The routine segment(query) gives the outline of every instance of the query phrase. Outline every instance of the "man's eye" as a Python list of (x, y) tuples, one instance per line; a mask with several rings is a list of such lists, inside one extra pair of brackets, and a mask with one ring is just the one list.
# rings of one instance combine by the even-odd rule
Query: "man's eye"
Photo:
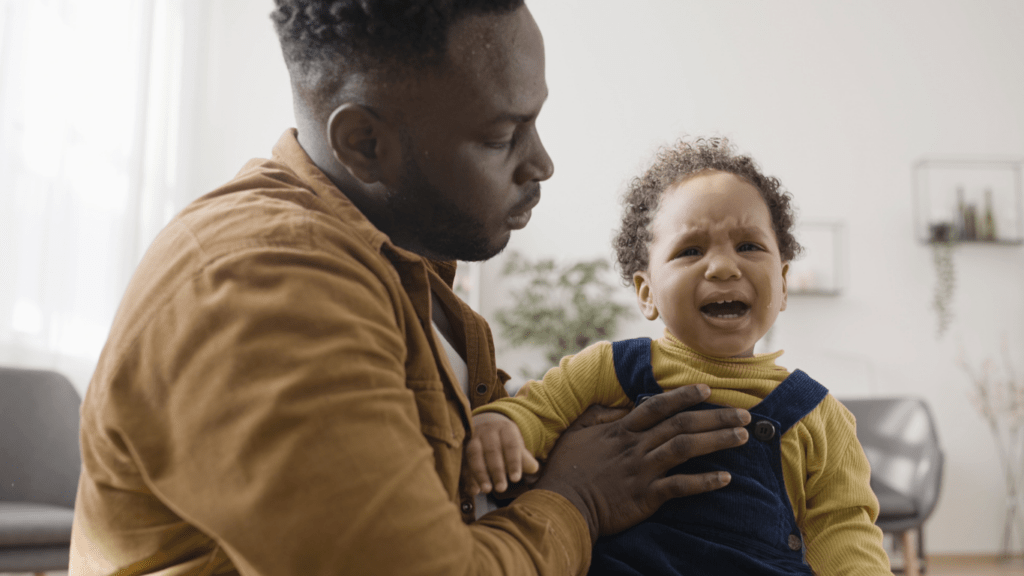
[(677, 257), (691, 257), (700, 256), (701, 252), (699, 248), (694, 247), (690, 247), (682, 250), (677, 254)]
[(747, 242), (739, 245), (737, 249), (738, 252), (749, 251), (757, 251), (762, 250), (760, 246), (753, 243)]
[(515, 135), (508, 140), (500, 141), (485, 142), (484, 145), (485, 147), (496, 150), (504, 150), (509, 149), (513, 147), (516, 141)]

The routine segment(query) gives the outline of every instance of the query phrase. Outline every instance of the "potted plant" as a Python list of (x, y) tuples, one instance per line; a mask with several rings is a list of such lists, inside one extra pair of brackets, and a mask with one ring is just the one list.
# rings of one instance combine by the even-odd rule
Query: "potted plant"
[[(513, 347), (538, 347), (544, 354), (548, 367), (556, 365), (563, 356), (577, 352), (596, 341), (610, 338), (614, 333), (618, 322), (630, 309), (611, 298), (614, 292), (621, 289), (607, 279), (608, 262), (603, 258), (559, 264), (553, 259), (529, 260), (513, 251), (507, 258), (502, 273), (505, 277), (518, 280), (519, 287), (510, 291), (511, 305), (496, 311), (496, 320), (502, 335)], [(524, 368), (520, 374), (526, 378), (539, 376)]]

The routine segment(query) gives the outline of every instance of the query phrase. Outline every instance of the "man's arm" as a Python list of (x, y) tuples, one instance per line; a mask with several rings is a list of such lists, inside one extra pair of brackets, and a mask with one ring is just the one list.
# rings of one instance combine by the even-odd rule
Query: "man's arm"
[(526, 499), (487, 526), (467, 527), (435, 468), (434, 454), (423, 430), (451, 443), (458, 419), (422, 423), (416, 398), (445, 398), (441, 380), (417, 380), (406, 372), (407, 334), (420, 328), (399, 325), (394, 294), (359, 263), (307, 251), (283, 248), (230, 257), (211, 265), (164, 304), (136, 342), (121, 374), (133, 380), (149, 379), (154, 386), (124, 385), (125, 393), (135, 396), (118, 402), (123, 439), (151, 490), (182, 519), (214, 539), (243, 573), (260, 575), (329, 574), (509, 574), (522, 573), (561, 574), (578, 571), (589, 553), (586, 526), (570, 502), (549, 492)]

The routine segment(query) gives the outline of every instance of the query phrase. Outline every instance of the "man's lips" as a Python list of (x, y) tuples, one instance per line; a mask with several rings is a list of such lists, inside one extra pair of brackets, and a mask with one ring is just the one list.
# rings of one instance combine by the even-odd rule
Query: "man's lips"
[(528, 223), (532, 215), (532, 209), (540, 202), (540, 192), (538, 187), (535, 193), (530, 196), (522, 205), (514, 209), (512, 213), (506, 218), (506, 223), (510, 228), (518, 230), (524, 228)]

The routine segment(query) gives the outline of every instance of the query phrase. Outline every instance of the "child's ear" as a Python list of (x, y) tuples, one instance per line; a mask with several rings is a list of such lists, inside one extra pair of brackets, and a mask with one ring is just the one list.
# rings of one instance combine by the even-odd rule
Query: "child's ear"
[(382, 180), (386, 164), (390, 160), (392, 148), (389, 127), (376, 113), (362, 105), (351, 103), (346, 103), (333, 110), (327, 124), (328, 140), (335, 157), (347, 170), (352, 176), (365, 184), (372, 184)]
[(782, 301), (780, 311), (786, 310), (788, 298), (787, 281), (787, 275), (789, 267), (789, 263), (784, 261), (782, 268)]
[(659, 317), (659, 313), (655, 304), (648, 272), (646, 271), (634, 272), (633, 279), (638, 303), (641, 313), (649, 320), (655, 320)]

